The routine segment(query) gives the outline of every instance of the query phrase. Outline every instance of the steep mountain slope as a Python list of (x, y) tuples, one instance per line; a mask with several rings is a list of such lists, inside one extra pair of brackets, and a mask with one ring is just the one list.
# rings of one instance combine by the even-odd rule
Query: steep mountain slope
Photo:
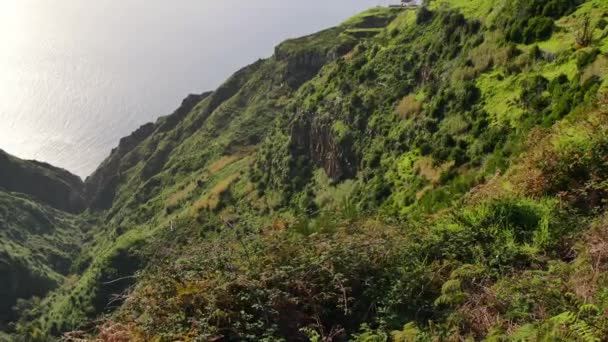
[(78, 262), (78, 274), (40, 302), (24, 302), (14, 339), (45, 340), (71, 330), (64, 338), (122, 341), (222, 340), (399, 340), (602, 340), (608, 338), (608, 227), (606, 223), (608, 127), (608, 5), (604, 0), (574, 1), (561, 0), (475, 1), (447, 0), (410, 10), (379, 8), (360, 14), (337, 27), (279, 45), (274, 56), (245, 67), (214, 92), (189, 96), (174, 114), (144, 126), (125, 139), (85, 184), (86, 200), (93, 215), (101, 218)]

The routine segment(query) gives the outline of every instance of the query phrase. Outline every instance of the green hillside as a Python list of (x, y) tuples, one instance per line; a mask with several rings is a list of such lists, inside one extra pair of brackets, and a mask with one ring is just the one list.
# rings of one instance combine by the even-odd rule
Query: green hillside
[[(601, 0), (466, 0), (438, 0), (416, 9), (373, 8), (335, 27), (278, 45), (273, 56), (242, 68), (214, 92), (188, 96), (174, 113), (144, 126), (122, 141), (79, 190), (88, 210), (75, 216), (33, 202), (46, 200), (24, 190), (0, 195), (0, 223), (10, 228), (1, 240), (13, 265), (7, 272), (0, 268), (0, 286), (20, 272), (43, 287), (17, 296), (32, 299), (19, 301), (17, 312), (3, 310), (7, 339), (19, 341), (76, 340), (129, 341), (445, 341), (600, 341), (608, 339), (608, 156), (608, 2)], [(46, 226), (41, 235), (28, 227)]]
[(26, 196), (15, 193), (0, 192), (0, 328), (5, 328), (8, 323), (16, 318), (11, 308), (17, 304), (19, 298), (27, 298), (33, 296), (43, 296), (66, 281), (74, 265), (73, 261), (78, 255), (86, 233), (84, 229), (89, 225), (82, 219), (38, 203)]
[(0, 330), (10, 330), (18, 314), (12, 307), (22, 305), (20, 300), (34, 296), (43, 297), (50, 291), (62, 285), (69, 275), (85, 238), (86, 231), (92, 217), (76, 216), (75, 213), (82, 212), (85, 208), (82, 180), (66, 171), (41, 162), (21, 160), (0, 150)]

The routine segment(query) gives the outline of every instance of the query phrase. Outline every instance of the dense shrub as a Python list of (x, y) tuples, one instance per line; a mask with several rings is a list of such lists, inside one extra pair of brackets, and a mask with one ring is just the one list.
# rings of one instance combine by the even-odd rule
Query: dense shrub
[(530, 109), (537, 111), (541, 111), (549, 104), (548, 99), (544, 96), (544, 92), (545, 92), (549, 83), (547, 79), (542, 76), (537, 75), (532, 78), (525, 81), (522, 86), (523, 90), (522, 92), (521, 99), (525, 106)]
[(529, 112), (528, 125), (541, 124), (549, 126), (558, 120), (562, 118), (577, 106), (586, 103), (595, 96), (599, 87), (599, 80), (593, 77), (589, 79), (581, 85), (577, 80), (569, 80), (566, 75), (562, 74), (549, 81), (539, 74), (523, 82), (523, 90), (520, 99)]
[[(184, 334), (211, 337), (220, 334), (233, 339), (254, 339), (259, 336), (305, 338), (304, 329), (310, 329), (325, 337), (333, 333), (343, 337), (357, 330), (363, 320), (373, 321), (375, 316), (388, 315), (387, 311), (370, 312), (369, 307), (383, 305), (394, 314), (409, 315), (409, 319), (416, 319), (416, 312), (409, 306), (415, 302), (421, 305), (431, 300), (432, 286), (426, 288), (421, 284), (428, 284), (431, 275), (413, 261), (404, 266), (405, 251), (400, 249), (404, 238), (393, 228), (376, 226), (372, 223), (343, 226), (329, 230), (328, 226), (334, 225), (329, 217), (322, 222), (314, 235), (296, 233), (302, 229), (273, 231), (271, 227), (267, 234), (242, 236), (239, 244), (234, 244), (232, 233), (226, 232), (214, 237), (208, 237), (181, 258), (163, 268), (139, 285), (130, 299), (130, 308), (147, 319), (142, 327), (147, 338), (175, 339)], [(173, 312), (183, 313), (174, 317)]]
[(531, 43), (548, 39), (552, 35), (554, 24), (552, 19), (548, 17), (534, 17), (528, 20), (521, 19), (514, 23), (513, 26), (509, 32), (508, 37), (513, 42), (530, 44)]
[(522, 33), (522, 41), (525, 43), (532, 43), (536, 41), (540, 41), (548, 39), (551, 35), (553, 30), (554, 24), (552, 19), (548, 17), (535, 17), (530, 19)]
[(572, 140), (564, 142), (558, 154), (540, 161), (540, 165), (548, 178), (548, 191), (555, 194), (559, 193), (563, 194), (565, 200), (571, 201), (576, 205), (585, 209), (591, 209), (605, 205), (605, 201), (608, 197), (608, 188), (604, 181), (608, 176), (608, 166), (605, 161), (605, 157), (608, 152), (608, 141), (605, 134), (601, 134), (587, 141)]
[(422, 6), (417, 12), (416, 19), (416, 23), (419, 25), (429, 22), (432, 18), (433, 16), (433, 12), (429, 10), (426, 6)]
[(576, 60), (578, 69), (582, 70), (586, 67), (594, 62), (601, 51), (598, 49), (593, 49), (591, 50), (583, 50), (579, 52), (576, 56)]
[(511, 3), (506, 15), (498, 20), (507, 31), (507, 39), (514, 42), (527, 44), (548, 39), (552, 34), (554, 27), (553, 20), (558, 19), (563, 16), (572, 12), (578, 4), (576, 0), (553, 0), (549, 1), (527, 0), (519, 0)]
[(542, 15), (545, 16), (550, 17), (554, 19), (558, 19), (564, 15), (569, 14), (578, 3), (578, 1), (574, 0), (551, 0), (543, 7), (542, 11)]

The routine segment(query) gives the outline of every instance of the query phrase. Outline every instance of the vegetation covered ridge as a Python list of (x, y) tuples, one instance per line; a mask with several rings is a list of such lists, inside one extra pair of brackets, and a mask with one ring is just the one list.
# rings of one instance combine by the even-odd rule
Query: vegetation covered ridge
[(280, 44), (272, 57), (241, 69), (214, 92), (188, 97), (175, 114), (143, 127), (123, 142), (84, 185), (89, 210), (73, 219), (87, 221), (94, 228), (82, 230), (84, 247), (65, 276), (55, 277), (58, 287), (45, 297), (20, 300), (5, 336), (15, 341), (82, 340), (123, 341), (230, 341), (234, 340), (349, 341), (600, 341), (608, 339), (608, 162), (608, 3), (601, 0), (436, 1), (412, 10), (373, 8), (331, 29)]

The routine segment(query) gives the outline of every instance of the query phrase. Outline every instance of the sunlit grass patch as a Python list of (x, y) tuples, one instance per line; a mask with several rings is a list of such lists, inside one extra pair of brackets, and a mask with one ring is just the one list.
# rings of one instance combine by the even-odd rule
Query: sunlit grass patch
[(194, 203), (191, 208), (191, 212), (195, 217), (202, 210), (206, 209), (209, 210), (213, 210), (217, 209), (221, 201), (222, 195), (226, 193), (232, 184), (240, 178), (240, 174), (237, 173), (229, 176), (226, 178), (218, 182), (209, 192), (204, 194), (201, 198)]
[(378, 26), (374, 24), (378, 21), (384, 21), (392, 19), (400, 11), (397, 9), (388, 8), (383, 6), (378, 6), (365, 11), (354, 16), (348, 19), (340, 25), (350, 27), (363, 27)]
[(554, 33), (550, 39), (545, 41), (539, 42), (537, 44), (540, 49), (547, 52), (554, 53), (558, 53), (569, 49), (573, 47), (575, 41), (575, 37), (573, 32), (564, 28), (560, 31)]
[(501, 68), (491, 72), (480, 75), (477, 80), (477, 85), (481, 90), (484, 103), (485, 101), (484, 109), (498, 122), (503, 123), (507, 123), (514, 126), (517, 125), (519, 119), (524, 112), (518, 104), (521, 94), (521, 87), (519, 83), (521, 77), (518, 75), (505, 76)]
[(390, 25), (387, 26), (387, 31), (390, 32), (394, 30), (399, 30), (415, 25), (416, 17), (416, 13), (417, 12), (409, 10), (411, 11), (403, 11), (396, 19), (392, 21)]
[(497, 9), (503, 7), (504, 0), (444, 0), (440, 1), (433, 1), (430, 7), (436, 9), (444, 7), (451, 7), (459, 10), (469, 19), (480, 19), (487, 23), (491, 23), (495, 19), (496, 13), (498, 13)]
[(603, 82), (606, 82), (608, 79), (606, 76), (608, 73), (608, 57), (604, 56), (598, 56), (594, 62), (588, 66), (587, 66), (581, 76), (581, 82), (583, 83), (588, 80), (592, 77), (596, 76), (602, 78)]
[(402, 99), (397, 106), (395, 110), (396, 114), (402, 119), (408, 119), (418, 114), (422, 111), (422, 103), (418, 100), (414, 94), (409, 94)]
[(211, 174), (214, 174), (220, 171), (225, 167), (230, 164), (243, 157), (239, 155), (231, 155), (229, 156), (224, 156), (219, 159), (210, 165), (207, 169)]
[(575, 58), (570, 58), (567, 62), (560, 64), (550, 64), (540, 70), (541, 74), (546, 78), (550, 80), (562, 74), (566, 75), (570, 80), (574, 79), (578, 72), (577, 64)]
[(189, 183), (184, 187), (184, 188), (172, 194), (167, 198), (166, 202), (166, 206), (168, 207), (172, 207), (177, 205), (183, 200), (187, 198), (197, 187), (197, 183), (193, 181)]
[(414, 163), (414, 167), (418, 172), (419, 174), (435, 184), (439, 183), (442, 174), (447, 171), (454, 166), (454, 161), (450, 161), (445, 163), (441, 165), (435, 165), (433, 159), (429, 157), (421, 157)]

